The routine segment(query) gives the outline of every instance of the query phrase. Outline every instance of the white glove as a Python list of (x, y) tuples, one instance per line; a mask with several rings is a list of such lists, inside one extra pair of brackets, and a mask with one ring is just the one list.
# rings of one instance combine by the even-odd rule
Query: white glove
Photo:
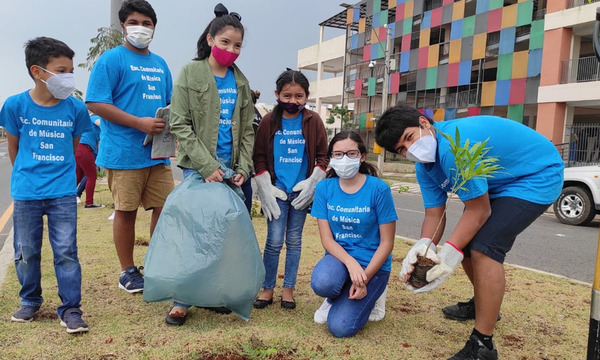
[(414, 270), (414, 264), (417, 263), (417, 255), (422, 256), (429, 245), (429, 251), (427, 251), (427, 257), (433, 260), (437, 251), (435, 244), (428, 238), (422, 238), (418, 241), (417, 241), (409, 251), (403, 261), (402, 264), (400, 275), (401, 280), (405, 283), (409, 280), (410, 276)]
[(310, 177), (298, 183), (293, 187), (292, 191), (296, 192), (300, 191), (300, 194), (290, 204), (297, 210), (302, 210), (308, 207), (313, 200), (316, 184), (320, 181), (325, 178), (326, 172), (319, 167), (315, 167)]
[(278, 219), (281, 213), (281, 211), (276, 201), (276, 197), (282, 200), (287, 200), (287, 194), (275, 186), (271, 182), (271, 177), (268, 171), (265, 171), (254, 177), (257, 187), (258, 195), (261, 202), (261, 207), (265, 217), (269, 221)]
[(462, 261), (464, 257), (463, 253), (452, 244), (447, 242), (446, 242), (440, 251), (437, 255), (439, 263), (428, 271), (426, 275), (426, 280), (430, 283), (414, 291), (416, 293), (422, 293), (430, 291), (440, 285), (453, 273), (456, 268)]

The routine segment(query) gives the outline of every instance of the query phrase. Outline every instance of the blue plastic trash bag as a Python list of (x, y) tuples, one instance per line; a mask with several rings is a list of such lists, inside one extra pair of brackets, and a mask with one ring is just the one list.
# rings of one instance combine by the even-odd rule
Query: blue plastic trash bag
[(171, 192), (166, 201), (153, 235), (144, 262), (144, 286), (143, 299), (150, 302), (172, 300), (192, 305), (206, 307), (226, 307), (245, 320), (249, 320), (253, 301), (264, 279), (265, 271), (255, 232), (249, 215), (243, 201), (226, 184), (218, 182), (205, 183), (199, 173), (188, 177)]

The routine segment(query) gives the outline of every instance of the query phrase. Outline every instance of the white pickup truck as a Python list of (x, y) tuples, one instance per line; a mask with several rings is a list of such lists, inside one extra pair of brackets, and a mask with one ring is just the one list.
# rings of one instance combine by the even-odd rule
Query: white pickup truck
[(573, 225), (584, 225), (592, 221), (596, 214), (600, 213), (600, 166), (570, 167), (564, 169), (564, 180), (563, 189), (560, 196), (553, 205), (556, 218), (563, 223)]

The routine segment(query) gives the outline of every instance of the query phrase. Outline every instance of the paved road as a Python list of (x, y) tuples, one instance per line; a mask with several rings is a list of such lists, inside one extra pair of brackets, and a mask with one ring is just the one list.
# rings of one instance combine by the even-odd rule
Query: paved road
[[(507, 263), (518, 265), (568, 277), (583, 282), (592, 283), (594, 274), (599, 232), (599, 223), (598, 218), (587, 226), (573, 226), (562, 224), (550, 213), (546, 213), (539, 218), (526, 230), (519, 236), (506, 260)], [(418, 193), (418, 186), (406, 184), (412, 187), (409, 193), (394, 193), (397, 214), (399, 218), (396, 231), (397, 235), (414, 239), (418, 239), (420, 235), (420, 227), (424, 213), (420, 195)], [(451, 201), (448, 208), (448, 219), (445, 239), (454, 227), (462, 212), (462, 204), (458, 201)]]
[[(10, 196), (10, 176), (12, 168), (8, 154), (7, 145), (6, 141), (0, 139), (0, 220), (2, 218), (12, 202), (12, 198)], [(0, 222), (0, 248), (1, 250), (10, 231), (12, 228), (12, 217), (10, 217), (4, 227)]]

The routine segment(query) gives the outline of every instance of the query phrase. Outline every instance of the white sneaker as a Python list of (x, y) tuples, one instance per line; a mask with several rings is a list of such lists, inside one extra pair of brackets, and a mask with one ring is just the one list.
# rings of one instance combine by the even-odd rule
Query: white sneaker
[(76, 198), (77, 204), (80, 204), (82, 202), (80, 197), (78, 195)]
[(381, 295), (376, 302), (374, 307), (369, 316), (368, 320), (371, 321), (378, 321), (382, 320), (385, 316), (385, 307), (387, 292), (387, 285), (384, 291)]
[(314, 316), (313, 318), (315, 323), (320, 324), (326, 324), (327, 322), (328, 314), (330, 310), (332, 304), (328, 302), (330, 301), (326, 298), (319, 308), (315, 311)]
[(114, 220), (115, 212), (113, 212), (108, 218), (108, 220), (112, 220), (110, 221)]

